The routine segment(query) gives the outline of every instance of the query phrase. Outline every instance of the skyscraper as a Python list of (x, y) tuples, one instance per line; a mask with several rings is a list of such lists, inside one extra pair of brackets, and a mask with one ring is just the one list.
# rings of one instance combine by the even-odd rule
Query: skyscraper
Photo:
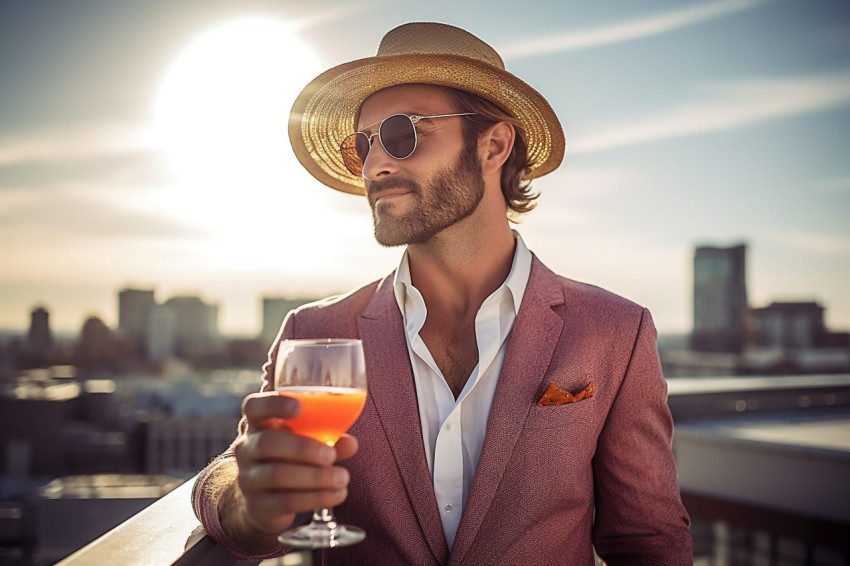
[(129, 345), (132, 355), (139, 357), (145, 356), (145, 341), (151, 313), (155, 305), (154, 290), (127, 289), (120, 290), (118, 297), (118, 330)]
[(30, 347), (37, 352), (45, 352), (51, 348), (52, 344), (52, 336), (49, 323), (49, 312), (44, 308), (40, 306), (31, 311), (31, 320), (28, 335), (28, 342)]
[(147, 333), (147, 360), (162, 362), (175, 356), (177, 350), (176, 335), (176, 314), (175, 310), (165, 305), (155, 305), (151, 312)]
[(692, 347), (696, 351), (734, 353), (743, 351), (746, 335), (748, 306), (745, 271), (745, 260), (746, 246), (742, 244), (728, 247), (698, 246), (695, 251), (694, 262), (693, 326)]
[(77, 366), (87, 369), (91, 369), (110, 365), (116, 362), (119, 356), (116, 342), (111, 331), (100, 318), (93, 316), (87, 318), (81, 329), (77, 354)]
[(195, 295), (169, 298), (162, 306), (173, 312), (174, 325), (173, 329), (177, 355), (188, 358), (206, 354), (215, 346), (219, 338), (218, 329), (218, 306), (214, 304), (208, 304)]

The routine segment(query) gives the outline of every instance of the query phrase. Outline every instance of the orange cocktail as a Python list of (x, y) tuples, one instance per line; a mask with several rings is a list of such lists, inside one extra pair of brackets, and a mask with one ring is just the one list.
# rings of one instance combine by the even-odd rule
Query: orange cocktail
[(333, 446), (342, 434), (346, 432), (357, 419), (364, 408), (367, 392), (361, 389), (329, 386), (285, 386), (277, 389), (280, 394), (298, 399), (301, 404), (301, 411), (298, 417), (283, 421), (295, 434), (312, 438)]

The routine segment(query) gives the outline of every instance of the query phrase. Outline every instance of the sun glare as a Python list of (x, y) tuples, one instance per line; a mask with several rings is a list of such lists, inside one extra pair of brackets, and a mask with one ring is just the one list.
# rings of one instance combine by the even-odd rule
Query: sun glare
[(183, 221), (214, 234), (210, 249), (220, 257), (209, 258), (219, 265), (248, 266), (262, 261), (261, 239), (270, 237), (269, 226), (280, 226), (280, 218), (286, 218), (289, 231), (299, 234), (305, 215), (286, 211), (287, 206), (307, 207), (312, 199), (323, 199), (319, 185), (304, 191), (298, 186), (310, 183), (292, 153), (287, 136), (288, 113), (297, 94), (321, 69), (314, 53), (297, 39), (284, 22), (254, 18), (234, 21), (208, 31), (188, 46), (175, 61), (163, 81), (155, 106), (155, 135), (158, 144), (168, 157), (177, 178), (177, 185), (161, 196), (160, 205)]
[(172, 66), (163, 83), (156, 106), (158, 138), (173, 158), (179, 170), (193, 178), (229, 178), (262, 180), (276, 169), (274, 165), (288, 149), (286, 135), (287, 115), (297, 92), (315, 75), (319, 66), (313, 53), (295, 38), (285, 24), (273, 20), (247, 19), (228, 23), (206, 33), (189, 45)]

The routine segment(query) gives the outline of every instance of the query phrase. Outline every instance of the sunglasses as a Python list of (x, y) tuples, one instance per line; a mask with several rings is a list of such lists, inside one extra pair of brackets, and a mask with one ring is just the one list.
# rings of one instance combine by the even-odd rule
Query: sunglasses
[(417, 147), (418, 139), (416, 125), (420, 120), (474, 115), (476, 113), (469, 112), (426, 116), (399, 114), (392, 115), (366, 128), (379, 124), (377, 132), (370, 135), (362, 131), (355, 132), (347, 136), (339, 147), (345, 166), (353, 175), (361, 176), (364, 164), (372, 145), (372, 139), (377, 135), (381, 145), (388, 155), (399, 160), (405, 159), (411, 156)]

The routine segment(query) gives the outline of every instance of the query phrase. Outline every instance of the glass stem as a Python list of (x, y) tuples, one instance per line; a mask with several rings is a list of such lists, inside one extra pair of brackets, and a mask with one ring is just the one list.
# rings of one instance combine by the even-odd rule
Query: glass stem
[(322, 508), (314, 510), (312, 521), (314, 523), (319, 523), (325, 525), (329, 529), (337, 529), (337, 523), (335, 519), (331, 508)]

